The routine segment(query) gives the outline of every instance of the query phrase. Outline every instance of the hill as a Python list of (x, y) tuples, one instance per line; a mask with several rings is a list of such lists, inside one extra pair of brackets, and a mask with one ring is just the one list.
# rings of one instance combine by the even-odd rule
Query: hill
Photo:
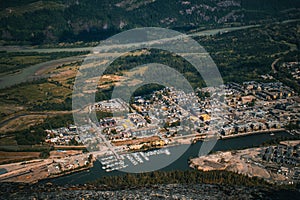
[(2, 44), (38, 44), (81, 41), (88, 42), (101, 40), (121, 31), (136, 27), (151, 26), (165, 27), (175, 29), (184, 32), (197, 28), (202, 28), (228, 26), (245, 24), (268, 23), (272, 21), (299, 18), (300, 1), (296, 0), (289, 0), (285, 1), (275, 0), (169, 0), (46, 0), (42, 1), (30, 0), (17, 0), (1, 1), (0, 8), (0, 40), (2, 40)]

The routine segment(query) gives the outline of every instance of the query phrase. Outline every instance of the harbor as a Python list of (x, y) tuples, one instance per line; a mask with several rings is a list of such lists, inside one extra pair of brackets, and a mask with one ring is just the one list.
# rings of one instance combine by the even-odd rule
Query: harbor
[(152, 158), (159, 155), (164, 155), (169, 156), (171, 153), (168, 148), (160, 148), (162, 149), (149, 150), (151, 151), (143, 152), (137, 152), (121, 154), (119, 157), (119, 159), (114, 155), (103, 157), (98, 158), (102, 166), (102, 169), (106, 171), (106, 172), (110, 172), (118, 170), (122, 171), (127, 168), (129, 167), (133, 167), (138, 165), (142, 165), (146, 162), (152, 163), (151, 162), (151, 158)]
[[(276, 132), (274, 136), (270, 136), (270, 133), (265, 133), (249, 135), (243, 137), (239, 137), (222, 140), (218, 140), (217, 144), (214, 147), (211, 152), (235, 150), (249, 148), (253, 147), (257, 147), (261, 145), (266, 142), (276, 139), (284, 138), (288, 139), (296, 137), (287, 132), (283, 131), (284, 132)], [(190, 170), (188, 159), (198, 157), (200, 148), (203, 143), (201, 140), (196, 143), (191, 145), (187, 145), (173, 146), (168, 149), (171, 155), (161, 154), (150, 157), (146, 152), (137, 153), (144, 163), (151, 163), (151, 161), (156, 164), (172, 155), (176, 154), (176, 149), (178, 153), (178, 148), (185, 148), (186, 150), (179, 158), (169, 165), (158, 170), (162, 171), (183, 170)], [(43, 182), (51, 182), (57, 184), (64, 184), (68, 183), (73, 184), (83, 184), (88, 182), (93, 181), (105, 176), (113, 176), (125, 174), (124, 170), (130, 167), (126, 167), (123, 171), (118, 170), (114, 170), (107, 172), (106, 169), (103, 169), (104, 165), (99, 161), (95, 161), (93, 167), (88, 170), (90, 171), (83, 171), (64, 176), (42, 181)], [(113, 158), (108, 156), (104, 156), (104, 161), (113, 160)], [(149, 162), (142, 156), (143, 155), (149, 158)], [(129, 166), (134, 166), (130, 161), (126, 161), (131, 165)], [(142, 165), (140, 163), (136, 165), (136, 167)]]

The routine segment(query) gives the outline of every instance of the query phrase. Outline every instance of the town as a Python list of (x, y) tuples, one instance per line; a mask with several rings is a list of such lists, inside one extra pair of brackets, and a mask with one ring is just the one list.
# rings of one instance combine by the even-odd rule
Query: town
[[(289, 131), (292, 135), (299, 134), (298, 130), (289, 130), (289, 126), (299, 126), (299, 103), (300, 99), (293, 90), (279, 82), (261, 83), (252, 81), (241, 84), (231, 83), (221, 87), (197, 89), (194, 93), (186, 94), (173, 88), (165, 88), (145, 96), (135, 96), (128, 104), (121, 99), (114, 99), (98, 102), (90, 106), (88, 110), (104, 113), (118, 113), (116, 116), (100, 118), (96, 128), (88, 124), (79, 127), (72, 125), (66, 128), (47, 130), (48, 134), (46, 142), (55, 145), (85, 145), (90, 152), (98, 152), (103, 157), (101, 163), (107, 172), (125, 168), (129, 165), (134, 166), (150, 159), (141, 152), (148, 150), (165, 148), (182, 144), (191, 144), (201, 140), (208, 140), (212, 138), (223, 139), (258, 133), (270, 133), (270, 137), (280, 131)], [(126, 113), (121, 117), (119, 113)]]
[[(129, 103), (119, 98), (101, 101), (89, 106), (87, 110), (97, 113), (105, 114), (103, 118), (99, 118), (97, 124), (87, 124), (79, 126), (70, 123), (67, 127), (45, 130), (47, 134), (45, 141), (56, 151), (50, 151), (50, 156), (46, 159), (38, 159), (31, 161), (12, 164), (2, 165), (6, 172), (0, 175), (0, 180), (34, 182), (42, 179), (54, 177), (90, 168), (97, 157), (106, 173), (117, 170), (127, 171), (139, 169), (156, 158), (169, 158), (174, 156), (171, 148), (195, 143), (199, 141), (208, 141), (214, 139), (224, 139), (262, 133), (268, 133), (271, 137), (278, 132), (286, 131), (293, 135), (299, 135), (299, 129), (291, 128), (299, 125), (299, 96), (293, 90), (279, 82), (260, 83), (252, 81), (241, 84), (231, 83), (220, 87), (196, 89), (194, 93), (187, 94), (182, 91), (167, 87), (144, 96), (134, 96)], [(289, 184), (299, 181), (299, 143), (292, 145), (282, 144), (276, 147), (270, 146), (264, 149), (254, 150), (248, 150), (232, 160), (236, 163), (241, 161), (243, 167), (251, 162), (255, 163), (248, 170), (264, 166), (263, 169), (257, 169), (260, 174), (246, 174), (250, 176), (260, 176), (267, 179), (273, 177), (271, 181), (282, 181)], [(225, 163), (217, 163), (214, 153), (207, 156), (199, 157), (200, 161), (196, 160), (192, 166), (194, 168), (204, 159), (208, 159), (202, 166), (212, 170), (225, 169)], [(230, 162), (232, 155), (225, 152), (219, 156)], [(251, 158), (245, 154), (254, 155)], [(209, 160), (211, 155), (214, 160)]]
[[(287, 130), (287, 127), (294, 125), (299, 125), (300, 98), (293, 90), (279, 82), (263, 83), (258, 83), (253, 81), (240, 84), (234, 83), (230, 83), (221, 88), (209, 88), (197, 89), (195, 93), (191, 94), (186, 94), (173, 88), (165, 88), (145, 97), (140, 96), (134, 97), (130, 103), (126, 103), (121, 99), (113, 99), (95, 103), (89, 108), (96, 112), (127, 112), (126, 116), (118, 116), (106, 117), (99, 120), (98, 126), (102, 136), (114, 146), (122, 146), (127, 150), (135, 150), (174, 144), (180, 144), (180, 142), (193, 142), (198, 139), (208, 138), (215, 135), (219, 138), (227, 138), (250, 134), (265, 132), (269, 132), (273, 134), (277, 131)], [(48, 134), (46, 142), (58, 145), (63, 145), (86, 144), (90, 139), (87, 133), (96, 132), (93, 127), (87, 124), (86, 126), (78, 127), (74, 125), (70, 125), (66, 128), (61, 128), (53, 130), (46, 130)], [(222, 92), (222, 95), (217, 102), (213, 97)]]

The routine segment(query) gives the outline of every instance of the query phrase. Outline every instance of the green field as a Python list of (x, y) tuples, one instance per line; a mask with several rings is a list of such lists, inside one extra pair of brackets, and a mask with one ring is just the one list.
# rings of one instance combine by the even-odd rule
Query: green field
[(48, 61), (55, 60), (61, 58), (70, 57), (80, 55), (84, 55), (88, 53), (89, 52), (58, 52), (48, 53), (26, 52), (11, 52), (1, 51), (0, 54), (0, 75), (4, 75), (13, 73), (17, 73), (24, 68), (28, 67), (29, 66)]

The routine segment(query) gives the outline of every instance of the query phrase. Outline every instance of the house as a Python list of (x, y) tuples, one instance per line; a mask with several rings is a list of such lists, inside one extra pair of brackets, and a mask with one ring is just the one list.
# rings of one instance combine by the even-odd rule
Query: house
[(230, 135), (235, 133), (235, 128), (231, 126), (227, 127), (225, 127), (221, 129), (221, 134), (227, 136), (225, 135)]
[(256, 99), (253, 95), (247, 95), (249, 96), (245, 96), (241, 97), (241, 100), (243, 104), (251, 103), (252, 101)]
[(211, 119), (210, 115), (206, 114), (202, 114), (201, 116), (200, 114), (200, 119), (204, 121), (209, 121)]

